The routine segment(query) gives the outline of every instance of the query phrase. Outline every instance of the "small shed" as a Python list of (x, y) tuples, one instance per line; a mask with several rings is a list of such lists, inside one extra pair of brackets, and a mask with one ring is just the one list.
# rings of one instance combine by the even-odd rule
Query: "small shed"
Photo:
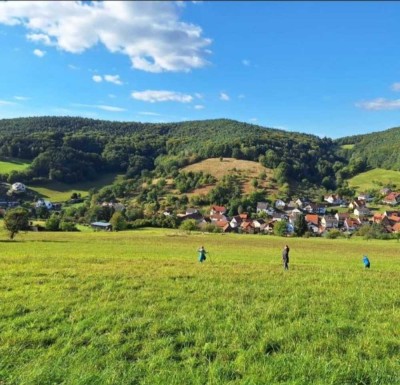
[(103, 230), (110, 231), (112, 230), (112, 226), (111, 223), (107, 222), (103, 222), (99, 221), (100, 222), (93, 222), (91, 223), (91, 227), (96, 230)]

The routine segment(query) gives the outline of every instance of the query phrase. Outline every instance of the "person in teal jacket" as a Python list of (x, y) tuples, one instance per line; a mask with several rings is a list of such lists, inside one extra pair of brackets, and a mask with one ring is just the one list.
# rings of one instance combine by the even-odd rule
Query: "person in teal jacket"
[(206, 253), (207, 253), (205, 249), (204, 250), (204, 246), (201, 246), (198, 250), (199, 254), (198, 259), (198, 261), (202, 263), (203, 262), (206, 260)]

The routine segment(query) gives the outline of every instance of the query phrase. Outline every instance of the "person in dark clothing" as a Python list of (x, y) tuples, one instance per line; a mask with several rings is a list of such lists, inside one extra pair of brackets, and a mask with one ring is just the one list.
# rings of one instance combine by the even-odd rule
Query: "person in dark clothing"
[(370, 262), (367, 256), (365, 254), (363, 258), (363, 263), (365, 268), (370, 268)]
[(199, 262), (203, 263), (206, 259), (206, 253), (207, 253), (205, 249), (204, 250), (204, 246), (201, 246), (198, 250), (199, 253), (198, 258)]
[(282, 258), (284, 269), (284, 270), (288, 270), (289, 268), (289, 249), (288, 245), (285, 245), (285, 246), (282, 252)]

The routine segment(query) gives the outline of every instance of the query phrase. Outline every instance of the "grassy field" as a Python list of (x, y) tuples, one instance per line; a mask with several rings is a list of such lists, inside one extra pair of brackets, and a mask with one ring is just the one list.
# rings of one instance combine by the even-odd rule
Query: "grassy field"
[(73, 192), (80, 193), (82, 197), (88, 196), (88, 191), (92, 188), (100, 188), (107, 185), (112, 184), (119, 176), (114, 173), (109, 173), (111, 174), (106, 174), (99, 178), (94, 181), (86, 181), (72, 184), (68, 184), (60, 182), (54, 181), (48, 183), (37, 185), (29, 185), (29, 189), (34, 191), (42, 197), (50, 200), (53, 202), (60, 202), (68, 200)]
[[(322, 239), (290, 239), (291, 255), (290, 271), (284, 273), (280, 261), (280, 251), (286, 239), (267, 236), (180, 233), (174, 230), (140, 230), (120, 233), (89, 232), (85, 233), (30, 233), (18, 235), (16, 242), (7, 241), (3, 232), (0, 253), (0, 385), (57, 384), (79, 385), (114, 384), (186, 384), (338, 384), (400, 384), (400, 301), (399, 297), (400, 267), (399, 243), (392, 241), (330, 240)], [(204, 265), (197, 262), (196, 250), (202, 243), (211, 252)], [(372, 267), (368, 272), (362, 268), (361, 259), (365, 252), (370, 256)]]
[[(359, 192), (364, 192), (369, 189), (376, 189), (382, 188), (382, 184), (384, 185), (389, 183), (397, 185), (400, 189), (400, 172), (398, 171), (379, 169), (375, 169), (359, 174), (349, 180), (349, 185), (355, 188)], [(380, 181), (381, 185), (378, 184)]]
[(0, 174), (8, 174), (12, 171), (21, 171), (29, 167), (30, 164), (29, 161), (22, 160), (18, 159), (8, 159), (6, 160), (0, 160)]
[[(251, 186), (251, 180), (254, 178), (258, 179), (261, 173), (265, 173), (268, 181), (272, 177), (273, 173), (272, 170), (264, 167), (258, 162), (243, 160), (232, 158), (223, 158), (222, 162), (219, 158), (210, 158), (200, 162), (187, 166), (181, 170), (189, 173), (189, 171), (196, 172), (204, 171), (204, 173), (208, 173), (214, 176), (217, 180), (221, 180), (223, 176), (231, 174), (239, 176), (239, 177), (242, 182), (243, 192), (248, 193), (255, 189)], [(207, 194), (213, 186), (207, 186), (195, 190), (191, 193), (187, 196), (202, 194)], [(265, 187), (270, 187), (268, 182), (259, 180), (259, 185)]]

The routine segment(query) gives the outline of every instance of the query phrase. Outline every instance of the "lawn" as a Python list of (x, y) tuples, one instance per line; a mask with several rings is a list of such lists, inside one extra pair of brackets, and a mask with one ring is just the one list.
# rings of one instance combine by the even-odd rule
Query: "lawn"
[[(16, 242), (7, 241), (5, 232), (1, 233), (0, 264), (0, 383), (5, 385), (50, 384), (87, 385), (106, 384), (241, 384), (338, 384), (400, 384), (400, 302), (399, 298), (400, 266), (399, 242), (393, 241), (333, 240), (321, 239), (287, 239), (267, 236), (182, 233), (175, 230), (138, 230), (129, 232), (41, 233), (18, 234)], [(290, 271), (282, 270), (280, 251), (286, 241), (291, 248)], [(203, 244), (210, 253), (205, 264), (198, 263), (196, 249)], [(361, 260), (364, 253), (369, 255), (373, 268), (364, 271)]]
[(350, 187), (354, 187), (359, 192), (364, 192), (369, 189), (379, 189), (383, 186), (387, 184), (394, 184), (400, 187), (400, 172), (398, 171), (379, 169), (375, 169), (359, 174), (349, 180)]
[(68, 184), (56, 181), (35, 185), (28, 185), (29, 189), (34, 191), (39, 194), (39, 196), (50, 200), (53, 202), (62, 202), (70, 199), (72, 192), (80, 193), (82, 197), (87, 196), (90, 189), (95, 188), (99, 189), (104, 186), (112, 184), (120, 176), (114, 173), (110, 173), (104, 175), (97, 179), (93, 181), (86, 181), (72, 184)]
[(4, 160), (0, 160), (0, 174), (8, 174), (12, 171), (20, 171), (24, 170), (29, 167), (30, 163), (30, 162), (25, 160), (17, 159), (9, 158), (11, 159)]

